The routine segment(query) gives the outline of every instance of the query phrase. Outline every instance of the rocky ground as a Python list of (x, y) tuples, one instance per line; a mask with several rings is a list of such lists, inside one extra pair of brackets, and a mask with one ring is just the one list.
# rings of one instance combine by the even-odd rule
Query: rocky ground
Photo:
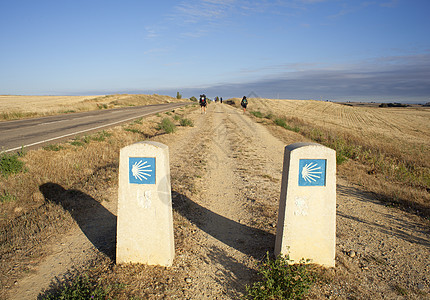
[[(251, 284), (256, 278), (258, 262), (274, 248), (284, 146), (288, 144), (306, 140), (298, 134), (282, 129), (282, 140), (273, 136), (270, 129), (254, 121), (248, 114), (224, 104), (216, 103), (209, 105), (207, 114), (201, 114), (200, 110), (192, 110), (187, 117), (193, 120), (194, 127), (182, 128), (174, 134), (157, 136), (153, 139), (169, 145), (171, 167), (176, 253), (174, 265), (170, 268), (135, 266), (116, 266), (112, 263), (115, 247), (116, 204), (117, 198), (116, 186), (107, 188), (103, 197), (111, 200), (87, 206), (87, 213), (73, 216), (77, 223), (68, 234), (50, 241), (47, 245), (51, 254), (43, 261), (33, 266), (32, 271), (17, 282), (9, 294), (9, 299), (34, 299), (73, 269), (78, 270), (101, 255), (108, 266), (106, 276), (126, 284), (136, 297), (156, 299), (236, 299), (244, 296), (246, 284)], [(430, 294), (430, 238), (429, 221), (418, 216), (383, 204), (357, 186), (337, 177), (337, 217), (336, 268), (319, 271), (319, 278), (307, 296), (311, 299), (427, 299)], [(74, 197), (80, 192), (75, 190)]]

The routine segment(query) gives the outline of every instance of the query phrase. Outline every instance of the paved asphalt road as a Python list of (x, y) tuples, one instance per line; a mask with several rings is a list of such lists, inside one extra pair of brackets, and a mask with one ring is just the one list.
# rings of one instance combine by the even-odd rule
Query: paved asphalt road
[(189, 104), (188, 102), (180, 102), (176, 103), (162, 104), (114, 109), (93, 111), (81, 113), (76, 113), (39, 118), (4, 122), (0, 122), (0, 152), (6, 152), (19, 150), (23, 145), (25, 149), (39, 147), (47, 143), (51, 142), (55, 143), (65, 139), (70, 139), (80, 134), (104, 129), (124, 122), (160, 112), (166, 111)]

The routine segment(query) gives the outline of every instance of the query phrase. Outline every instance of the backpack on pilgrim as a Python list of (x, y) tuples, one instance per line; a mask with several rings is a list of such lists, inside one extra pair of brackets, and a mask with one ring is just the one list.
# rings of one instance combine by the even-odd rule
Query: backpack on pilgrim
[(201, 95), (200, 98), (199, 102), (201, 106), (206, 106), (207, 104), (206, 96), (205, 95)]

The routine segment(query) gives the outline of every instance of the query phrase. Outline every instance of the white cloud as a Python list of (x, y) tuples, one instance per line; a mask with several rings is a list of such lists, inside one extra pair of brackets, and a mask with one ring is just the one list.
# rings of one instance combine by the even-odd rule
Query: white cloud
[[(285, 64), (279, 67), (273, 66), (263, 67), (259, 69), (245, 70), (255, 72), (252, 80), (242, 81), (242, 83), (223, 83), (206, 87), (204, 91), (208, 94), (221, 95), (227, 97), (236, 97), (250, 93), (256, 94), (261, 97), (272, 98), (280, 97), (286, 99), (326, 99), (333, 100), (406, 102), (418, 102), (425, 103), (430, 101), (430, 53), (418, 55), (376, 58), (372, 60), (343, 65), (305, 64)], [(201, 90), (189, 89), (188, 93), (195, 94)], [(268, 76), (258, 76), (264, 73)], [(279, 72), (282, 68), (285, 72)]]
[(184, 32), (180, 34), (182, 37), (199, 38), (208, 34), (209, 31), (205, 29), (199, 28), (197, 29), (192, 31)]
[(337, 14), (330, 16), (330, 18), (342, 17), (343, 16), (350, 14), (355, 13), (363, 9), (373, 6), (378, 6), (388, 8), (392, 8), (396, 6), (398, 2), (398, 0), (388, 0), (384, 2), (383, 3), (375, 1), (373, 2), (369, 1), (353, 2), (346, 2), (342, 4), (342, 7)]
[(327, 0), (301, 0), (299, 1), (305, 4), (310, 4), (323, 2), (327, 2)]
[(198, 22), (199, 20), (206, 19), (223, 18), (231, 8), (233, 8), (236, 2), (237, 1), (231, 0), (222, 0), (218, 1), (210, 0), (201, 0), (199, 1), (185, 1), (181, 3), (175, 7), (175, 12), (179, 17), (189, 21)]
[(154, 26), (147, 26), (144, 28), (146, 33), (145, 37), (148, 39), (152, 39), (156, 38), (160, 36), (160, 33), (158, 33), (162, 30), (156, 26), (152, 25)]
[(392, 7), (396, 7), (399, 1), (397, 0), (390, 0), (392, 1), (387, 1), (383, 3), (380, 4), (381, 7), (387, 7), (391, 8)]
[(144, 55), (154, 54), (158, 54), (167, 52), (170, 50), (166, 48), (152, 48), (154, 49), (150, 49), (143, 52)]

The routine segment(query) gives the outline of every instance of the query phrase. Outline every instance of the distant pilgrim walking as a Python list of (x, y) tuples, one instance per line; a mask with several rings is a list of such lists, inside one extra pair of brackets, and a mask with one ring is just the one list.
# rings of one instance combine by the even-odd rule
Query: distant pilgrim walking
[(201, 112), (206, 114), (207, 100), (206, 95), (204, 94), (200, 96), (199, 102), (201, 107)]
[(243, 96), (242, 100), (241, 101), (241, 105), (243, 108), (244, 113), (246, 110), (247, 104), (248, 106), (248, 101), (246, 97), (247, 96)]

